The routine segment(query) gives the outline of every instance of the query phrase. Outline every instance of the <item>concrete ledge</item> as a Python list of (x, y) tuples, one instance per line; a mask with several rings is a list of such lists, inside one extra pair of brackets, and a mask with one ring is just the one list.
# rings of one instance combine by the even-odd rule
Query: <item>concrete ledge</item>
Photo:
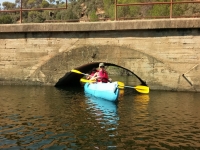
[(123, 30), (128, 30), (149, 29), (162, 29), (191, 28), (200, 28), (200, 18), (182, 18), (180, 19), (163, 19), (143, 20), (137, 20), (119, 21), (99, 22), (88, 22), (68, 23), (39, 23), (19, 24), (4, 24), (0, 25), (0, 31), (1, 33), (12, 32), (61, 32), (65, 31), (69, 32), (80, 31), (102, 31)]

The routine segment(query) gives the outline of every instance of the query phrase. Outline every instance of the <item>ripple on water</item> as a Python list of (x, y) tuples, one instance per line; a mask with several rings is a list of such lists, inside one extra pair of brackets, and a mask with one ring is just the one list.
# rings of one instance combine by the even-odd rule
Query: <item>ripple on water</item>
[(200, 106), (199, 93), (183, 93), (169, 92), (153, 91), (148, 95), (143, 95), (131, 92), (125, 93), (118, 103), (113, 103), (90, 97), (85, 96), (83, 91), (75, 90), (69, 91), (52, 87), (38, 87), (32, 86), (28, 87), (18, 86), (14, 87), (10, 86), (2, 86), (0, 90), (1, 99), (0, 100), (1, 107), (0, 112), (0, 149), (30, 149), (163, 149), (200, 149)]

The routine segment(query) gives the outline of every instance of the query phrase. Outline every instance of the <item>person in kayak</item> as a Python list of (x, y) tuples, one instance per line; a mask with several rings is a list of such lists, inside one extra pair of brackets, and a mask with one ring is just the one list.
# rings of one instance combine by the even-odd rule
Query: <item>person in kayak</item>
[(90, 74), (90, 75), (87, 76), (87, 80), (89, 80), (94, 76), (96, 72), (97, 72), (99, 71), (95, 68), (93, 68)]
[(99, 65), (99, 69), (98, 72), (96, 72), (92, 78), (89, 80), (96, 80), (98, 82), (103, 82), (104, 83), (111, 82), (111, 79), (108, 78), (108, 73), (106, 72), (104, 63), (100, 63)]

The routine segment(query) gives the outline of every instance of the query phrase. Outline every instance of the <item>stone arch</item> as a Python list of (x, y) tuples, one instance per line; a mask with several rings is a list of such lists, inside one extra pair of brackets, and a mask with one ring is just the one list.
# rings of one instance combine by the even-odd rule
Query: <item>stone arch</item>
[[(70, 73), (70, 70), (75, 69), (84, 69), (79, 71), (88, 72), (93, 66), (97, 66), (98, 62), (103, 62), (121, 67), (131, 71), (132, 72), (153, 89), (172, 89), (176, 90), (180, 76), (177, 72), (171, 69), (168, 65), (154, 57), (150, 55), (145, 53), (126, 46), (106, 45), (86, 45), (88, 44), (82, 45), (81, 44), (61, 52), (57, 55), (41, 66), (38, 70), (43, 76), (42, 77), (37, 74), (36, 75), (41, 81), (51, 85), (59, 85), (63, 81), (64, 83), (66, 77), (71, 77), (68, 79), (72, 80)], [(74, 79), (80, 79), (80, 75), (74, 75), (72, 76), (78, 76)]]

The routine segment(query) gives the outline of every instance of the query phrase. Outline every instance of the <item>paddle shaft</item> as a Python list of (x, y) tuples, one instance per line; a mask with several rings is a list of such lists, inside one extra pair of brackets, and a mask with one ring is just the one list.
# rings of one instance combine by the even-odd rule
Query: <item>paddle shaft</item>
[(90, 74), (81, 73), (84, 75), (88, 76)]
[(145, 86), (139, 86), (141, 85), (135, 87), (129, 86), (123, 86), (125, 87), (132, 88), (141, 93), (149, 93), (149, 87)]
[(137, 87), (127, 86), (123, 86), (126, 87), (135, 89)]
[(89, 80), (81, 78), (80, 81), (83, 82), (87, 82), (92, 83), (93, 81), (93, 83), (97, 81), (91, 80)]

